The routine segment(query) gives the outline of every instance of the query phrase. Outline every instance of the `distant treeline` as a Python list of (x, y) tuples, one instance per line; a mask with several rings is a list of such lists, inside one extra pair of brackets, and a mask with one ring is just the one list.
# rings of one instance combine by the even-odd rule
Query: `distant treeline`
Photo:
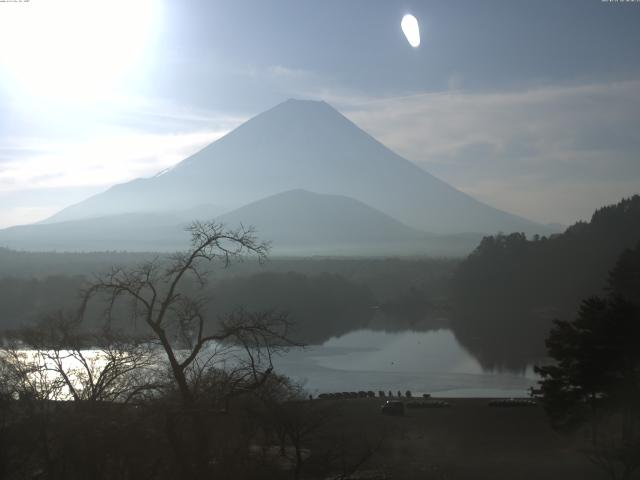
[[(440, 315), (440, 305), (446, 302), (448, 284), (457, 261), (433, 259), (355, 259), (333, 258), (291, 259), (275, 258), (260, 266), (255, 262), (240, 262), (225, 270), (222, 265), (213, 265), (209, 292), (214, 299), (206, 306), (212, 323), (236, 309), (257, 310), (273, 309), (288, 312), (295, 325), (294, 338), (305, 343), (321, 342), (332, 336), (368, 326), (393, 330), (409, 326), (428, 328), (434, 315)], [(129, 265), (152, 258), (154, 254), (106, 253), (31, 253), (0, 250), (2, 269), (0, 276), (0, 329), (14, 329), (36, 323), (50, 312), (58, 310), (74, 311), (80, 303), (79, 292), (86, 280), (94, 273), (107, 270), (114, 265)], [(87, 318), (87, 324), (96, 323), (101, 312), (97, 307)], [(385, 314), (382, 323), (378, 314), (374, 325), (370, 322), (380, 311)]]
[[(239, 262), (226, 269), (221, 265), (212, 264), (210, 317), (216, 319), (237, 308), (287, 310), (296, 324), (296, 339), (311, 343), (358, 328), (371, 327), (392, 330), (406, 328), (426, 329), (451, 326), (460, 342), (474, 354), (486, 368), (520, 369), (544, 355), (544, 343), (553, 319), (572, 319), (582, 299), (601, 292), (620, 253), (640, 243), (640, 196), (636, 195), (617, 204), (596, 210), (590, 222), (578, 222), (561, 234), (527, 239), (523, 233), (502, 234), (486, 237), (466, 260), (415, 258), (271, 258), (264, 266), (253, 262)], [(14, 328), (35, 322), (49, 311), (78, 305), (77, 293), (85, 278), (116, 265), (129, 265), (152, 258), (157, 254), (111, 252), (89, 253), (29, 253), (0, 249), (0, 329)]]
[(158, 254), (152, 253), (135, 253), (111, 251), (82, 253), (74, 252), (36, 252), (18, 251), (0, 247), (0, 277), (41, 278), (54, 275), (72, 276), (81, 275), (88, 275), (105, 270), (115, 265), (128, 265), (152, 258)]
[(270, 272), (221, 281), (213, 290), (214, 300), (210, 308), (219, 318), (239, 309), (245, 309), (250, 311), (281, 310), (288, 312), (294, 324), (292, 335), (294, 339), (308, 343), (320, 342), (331, 336), (342, 334), (354, 329), (366, 327), (370, 321), (376, 301), (368, 287), (351, 282), (339, 275), (326, 273), (310, 276), (296, 272), (282, 273)]
[[(413, 288), (441, 297), (446, 294), (446, 282), (442, 279), (449, 279), (460, 260), (456, 259), (416, 257), (412, 258), (302, 257), (270, 257), (264, 265), (251, 261), (234, 263), (227, 269), (220, 263), (213, 263), (211, 267), (211, 279), (222, 279), (268, 272), (280, 273), (295, 272), (311, 275), (329, 273), (341, 275), (348, 280), (367, 285), (381, 302), (396, 297)], [(167, 253), (93, 252), (86, 253), (66, 252), (33, 252), (17, 251), (0, 247), (0, 279), (5, 277), (20, 278), (45, 278), (49, 276), (89, 276), (109, 269), (113, 266), (127, 266), (157, 257), (163, 258)]]
[(590, 222), (579, 222), (567, 229), (564, 234), (527, 239), (524, 234), (517, 233), (485, 237), (473, 253), (459, 265), (452, 283), (452, 304), (455, 308), (454, 328), (457, 338), (488, 367), (522, 367), (532, 360), (544, 354), (544, 340), (554, 318), (567, 320), (574, 317), (581, 300), (592, 294), (600, 294), (607, 283), (608, 274), (623, 250), (635, 247), (640, 240), (640, 196), (636, 195), (617, 204), (599, 209), (593, 215)]
[(34, 324), (44, 316), (53, 311), (62, 310), (77, 309), (80, 303), (79, 292), (84, 280), (83, 276), (69, 276), (55, 275), (41, 279), (33, 278), (29, 279), (12, 277), (0, 278), (0, 330), (13, 329)]

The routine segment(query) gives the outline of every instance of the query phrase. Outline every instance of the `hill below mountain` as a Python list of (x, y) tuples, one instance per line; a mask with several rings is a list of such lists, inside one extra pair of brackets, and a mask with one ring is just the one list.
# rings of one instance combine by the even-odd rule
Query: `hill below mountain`
[(171, 213), (131, 213), (92, 218), (14, 227), (0, 231), (0, 246), (29, 250), (86, 251), (117, 250), (138, 251), (170, 251), (186, 249), (189, 238), (184, 228), (193, 220), (215, 220), (233, 228), (241, 224), (254, 227), (259, 238), (271, 242), (274, 255), (413, 255), (458, 256), (468, 253), (480, 239), (474, 235), (443, 236), (429, 235), (412, 228), (358, 201), (345, 196), (318, 194), (302, 190), (293, 190), (264, 198), (223, 215), (216, 215), (213, 206)]
[(315, 251), (339, 251), (376, 249), (391, 252), (411, 246), (415, 247), (427, 236), (422, 232), (412, 229), (392, 218), (356, 200), (344, 196), (315, 194), (304, 190), (292, 190), (271, 196), (249, 204), (219, 217), (218, 220), (228, 225), (253, 225), (261, 238), (269, 239), (277, 250), (296, 249)]
[(217, 219), (228, 225), (251, 225), (255, 227), (260, 237), (271, 240), (275, 254), (375, 255), (386, 254), (406, 254), (459, 255), (466, 249), (470, 250), (477, 239), (473, 238), (461, 249), (449, 248), (444, 252), (447, 241), (406, 226), (393, 218), (351, 198), (339, 195), (316, 194), (303, 190), (292, 190), (257, 201), (221, 216)]
[(413, 228), (428, 232), (445, 234), (473, 232), (489, 233), (518, 231), (545, 233), (548, 228), (486, 205), (459, 191), (388, 149), (324, 102), (289, 100), (255, 117), (220, 139), (163, 173), (152, 178), (140, 179), (119, 185), (63, 210), (46, 221), (50, 223), (138, 212), (175, 212), (203, 204), (216, 204), (229, 211), (268, 196), (294, 189), (303, 189), (326, 194), (349, 196), (374, 208)]

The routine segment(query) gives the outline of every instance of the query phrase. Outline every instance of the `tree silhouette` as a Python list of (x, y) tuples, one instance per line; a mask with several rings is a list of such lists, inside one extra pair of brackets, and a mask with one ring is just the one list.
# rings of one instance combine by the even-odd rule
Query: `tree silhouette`
[(589, 222), (579, 222), (568, 228), (564, 233), (528, 240), (523, 234), (515, 233), (485, 237), (475, 251), (462, 262), (452, 278), (451, 287), (452, 321), (458, 340), (475, 355), (486, 368), (504, 367), (519, 370), (544, 354), (544, 343), (555, 318), (570, 318), (576, 313), (583, 299), (600, 291), (607, 281), (607, 275), (622, 251), (635, 246), (640, 239), (640, 194), (597, 210)]
[(202, 478), (211, 474), (211, 470), (219, 463), (210, 449), (211, 431), (216, 427), (208, 425), (215, 402), (205, 391), (211, 384), (210, 379), (215, 377), (218, 384), (224, 378), (226, 388), (216, 388), (228, 397), (239, 392), (260, 388), (273, 372), (271, 360), (273, 351), (292, 344), (288, 339), (289, 322), (286, 314), (274, 312), (257, 312), (237, 311), (218, 321), (210, 317), (207, 307), (209, 300), (205, 287), (209, 273), (207, 266), (218, 260), (226, 267), (233, 260), (248, 254), (264, 259), (268, 250), (268, 244), (258, 241), (252, 228), (227, 229), (224, 225), (212, 222), (194, 222), (188, 229), (192, 236), (190, 248), (163, 261), (155, 259), (130, 268), (116, 268), (96, 278), (87, 288), (84, 294), (83, 311), (89, 301), (97, 295), (103, 295), (107, 299), (106, 321), (111, 322), (122, 310), (131, 324), (143, 324), (159, 345), (166, 358), (179, 402), (178, 410), (167, 412), (166, 425), (167, 435), (184, 478)]
[(627, 251), (620, 258), (610, 277), (609, 295), (605, 298), (593, 296), (583, 301), (576, 319), (572, 321), (555, 321), (546, 343), (549, 356), (555, 360), (556, 364), (536, 368), (536, 372), (542, 377), (541, 384), (544, 405), (555, 428), (571, 429), (584, 425), (590, 426), (590, 447), (585, 450), (589, 458), (608, 472), (612, 478), (629, 478), (640, 465), (640, 432), (638, 428), (640, 408), (640, 321), (639, 297), (640, 290), (630, 288), (637, 281), (639, 245), (634, 251)]

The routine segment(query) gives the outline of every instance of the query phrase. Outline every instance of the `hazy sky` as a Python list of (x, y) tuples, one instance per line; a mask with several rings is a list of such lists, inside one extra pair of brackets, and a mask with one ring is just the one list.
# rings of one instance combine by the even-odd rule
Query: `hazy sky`
[[(0, 226), (32, 222), (118, 182), (154, 174), (184, 158), (248, 118), (290, 97), (326, 100), (382, 142), (436, 176), (490, 204), (538, 221), (570, 223), (590, 215), (594, 208), (640, 191), (640, 2), (564, 1), (400, 1), (364, 0), (216, 1), (32, 0), (28, 3), (0, 3)], [(399, 26), (403, 14), (412, 13), (419, 20), (423, 43), (416, 49), (409, 46)]]

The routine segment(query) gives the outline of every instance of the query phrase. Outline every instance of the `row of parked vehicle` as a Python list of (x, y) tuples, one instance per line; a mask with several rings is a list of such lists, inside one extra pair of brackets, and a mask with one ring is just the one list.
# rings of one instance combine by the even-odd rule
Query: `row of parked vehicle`
[(525, 407), (536, 406), (537, 402), (533, 400), (520, 398), (508, 398), (504, 399), (496, 399), (489, 402), (489, 406), (498, 407)]
[[(450, 407), (451, 403), (441, 400), (428, 400), (428, 396), (424, 401), (411, 401), (406, 404), (406, 408), (414, 409), (431, 408), (439, 408)], [(404, 415), (405, 409), (405, 405), (402, 401), (396, 400), (388, 400), (381, 408), (381, 413), (385, 415), (393, 415), (400, 416)]]
[[(413, 400), (406, 403), (394, 398), (401, 398), (414, 399), (411, 391), (407, 390), (403, 396), (402, 392), (398, 391), (396, 396), (390, 391), (386, 393), (380, 389), (377, 396), (380, 398), (389, 398), (381, 408), (381, 413), (387, 415), (404, 415), (405, 411), (405, 407), (411, 409), (445, 408), (451, 406), (451, 403), (443, 400), (432, 400), (429, 394), (422, 394), (422, 400)], [(535, 400), (523, 398), (504, 398), (489, 401), (488, 405), (494, 407), (526, 407), (538, 405)], [(318, 396), (319, 399), (344, 399), (367, 398), (376, 398), (375, 391), (359, 391), (357, 392), (347, 392), (323, 393)]]
[[(489, 406), (498, 407), (528, 407), (538, 405), (534, 400), (518, 398), (507, 398), (505, 399), (499, 399), (491, 400), (488, 404)], [(415, 409), (438, 408), (450, 407), (452, 403), (442, 400), (427, 400), (425, 401), (415, 401), (407, 402), (406, 408)], [(381, 413), (387, 415), (404, 415), (405, 411), (405, 405), (402, 401), (396, 400), (388, 400), (381, 408)]]
[(318, 396), (319, 399), (342, 399), (365, 398), (375, 398), (375, 392), (371, 391), (359, 391), (357, 392), (345, 392), (327, 393), (323, 393)]
[[(357, 392), (347, 392), (327, 393), (323, 393), (317, 396), (320, 399), (339, 399), (362, 398), (375, 398), (377, 394), (373, 391), (359, 391)], [(409, 389), (403, 393), (399, 390), (395, 396), (391, 391), (386, 392), (379, 389), (377, 396), (380, 398), (414, 398), (412, 393)], [(421, 397), (425, 399), (430, 398), (430, 394), (423, 394)]]

